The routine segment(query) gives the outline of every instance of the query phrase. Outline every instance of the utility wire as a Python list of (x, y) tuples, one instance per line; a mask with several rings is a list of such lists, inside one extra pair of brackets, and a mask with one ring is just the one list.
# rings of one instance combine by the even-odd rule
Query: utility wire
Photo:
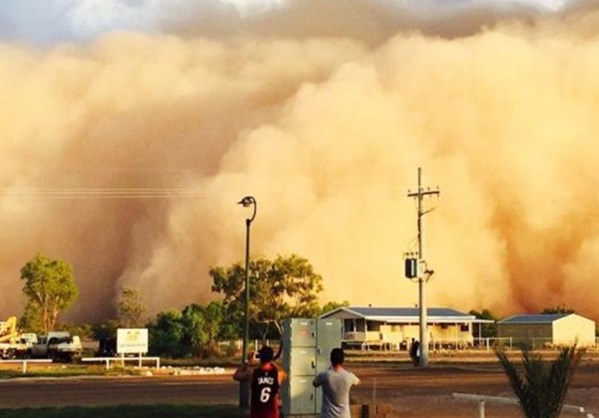
[(210, 191), (205, 189), (176, 187), (161, 188), (78, 188), (0, 188), (0, 197), (34, 198), (75, 199), (137, 199), (160, 198), (183, 198), (204, 197), (214, 194)]

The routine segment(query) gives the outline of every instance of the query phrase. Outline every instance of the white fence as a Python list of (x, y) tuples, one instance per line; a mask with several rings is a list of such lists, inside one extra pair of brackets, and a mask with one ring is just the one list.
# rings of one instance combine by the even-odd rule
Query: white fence
[(485, 349), (489, 351), (493, 348), (501, 347), (506, 348), (513, 349), (513, 341), (512, 337), (487, 337), (485, 338), (474, 338), (473, 346), (476, 348), (480, 348)]
[(160, 357), (147, 357), (140, 356), (136, 357), (89, 357), (81, 359), (82, 362), (104, 362), (107, 370), (110, 368), (110, 363), (120, 363), (124, 366), (126, 362), (134, 361), (138, 363), (138, 367), (142, 367), (144, 361), (148, 361), (155, 362), (155, 367), (160, 369)]
[(23, 374), (27, 373), (27, 365), (30, 363), (49, 363), (53, 361), (50, 359), (14, 359), (12, 360), (0, 360), (0, 366), (1, 364), (14, 363), (22, 363), (22, 372)]

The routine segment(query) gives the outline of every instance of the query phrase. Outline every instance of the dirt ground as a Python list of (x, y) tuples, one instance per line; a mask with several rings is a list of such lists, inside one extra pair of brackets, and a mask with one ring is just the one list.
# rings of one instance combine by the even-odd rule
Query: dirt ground
[[(487, 360), (477, 357), (457, 358), (453, 357), (432, 359), (429, 368), (415, 368), (403, 359), (388, 357), (376, 362), (354, 358), (346, 366), (361, 378), (361, 384), (352, 390), (352, 401), (356, 403), (391, 403), (398, 417), (405, 418), (443, 417), (458, 418), (478, 418), (478, 408), (476, 403), (451, 398), (454, 392), (501, 396), (513, 396), (503, 373), (491, 356)], [(149, 377), (95, 377), (40, 379), (22, 378), (0, 381), (0, 408), (37, 407), (75, 405), (164, 404), (237, 404), (238, 385), (227, 375), (175, 376), (165, 375)], [(599, 418), (599, 360), (593, 356), (583, 361), (577, 371), (566, 400), (568, 404), (582, 406)], [(486, 418), (500, 417), (504, 418), (521, 417), (518, 407), (486, 403)], [(562, 416), (587, 416), (582, 414), (563, 413)]]
[[(495, 364), (457, 364), (432, 364), (429, 368), (419, 369), (408, 365), (390, 368), (381, 366), (374, 367), (362, 366), (355, 367), (355, 371), (362, 379), (361, 384), (353, 392), (352, 397), (355, 402), (362, 403), (390, 402), (399, 417), (413, 418), (436, 417), (469, 418), (478, 417), (478, 404), (474, 402), (454, 399), (452, 393), (464, 393), (508, 397), (514, 396), (503, 372)], [(599, 364), (586, 363), (580, 366), (568, 394), (566, 403), (583, 407), (599, 418)], [(485, 407), (486, 417), (496, 417), (509, 418), (522, 416), (517, 406), (486, 403)], [(577, 415), (563, 413), (563, 417)]]

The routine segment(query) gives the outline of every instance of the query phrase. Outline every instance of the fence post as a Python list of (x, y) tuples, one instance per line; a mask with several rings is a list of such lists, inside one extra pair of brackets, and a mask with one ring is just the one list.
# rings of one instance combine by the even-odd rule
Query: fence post
[(479, 418), (485, 418), (485, 401), (479, 401), (478, 404), (478, 408)]

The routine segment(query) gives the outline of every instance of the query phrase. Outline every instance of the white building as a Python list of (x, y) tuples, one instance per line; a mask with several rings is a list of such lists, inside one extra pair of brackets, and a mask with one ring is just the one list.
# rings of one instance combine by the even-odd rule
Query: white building
[(513, 344), (526, 344), (534, 347), (571, 345), (576, 343), (580, 346), (591, 346), (595, 345), (595, 322), (582, 316), (572, 313), (563, 313), (559, 314), (541, 314), (515, 315), (497, 322), (497, 336), (501, 338), (511, 338)]
[[(321, 315), (321, 318), (338, 318), (343, 320), (344, 335), (343, 342), (345, 346), (392, 348), (406, 348), (412, 338), (419, 340), (419, 308), (349, 307), (342, 307)], [(432, 346), (444, 346), (465, 347), (473, 344), (473, 324), (487, 323), (492, 321), (475, 319), (475, 316), (457, 311), (449, 308), (427, 308), (427, 330), (429, 334), (429, 341)]]

